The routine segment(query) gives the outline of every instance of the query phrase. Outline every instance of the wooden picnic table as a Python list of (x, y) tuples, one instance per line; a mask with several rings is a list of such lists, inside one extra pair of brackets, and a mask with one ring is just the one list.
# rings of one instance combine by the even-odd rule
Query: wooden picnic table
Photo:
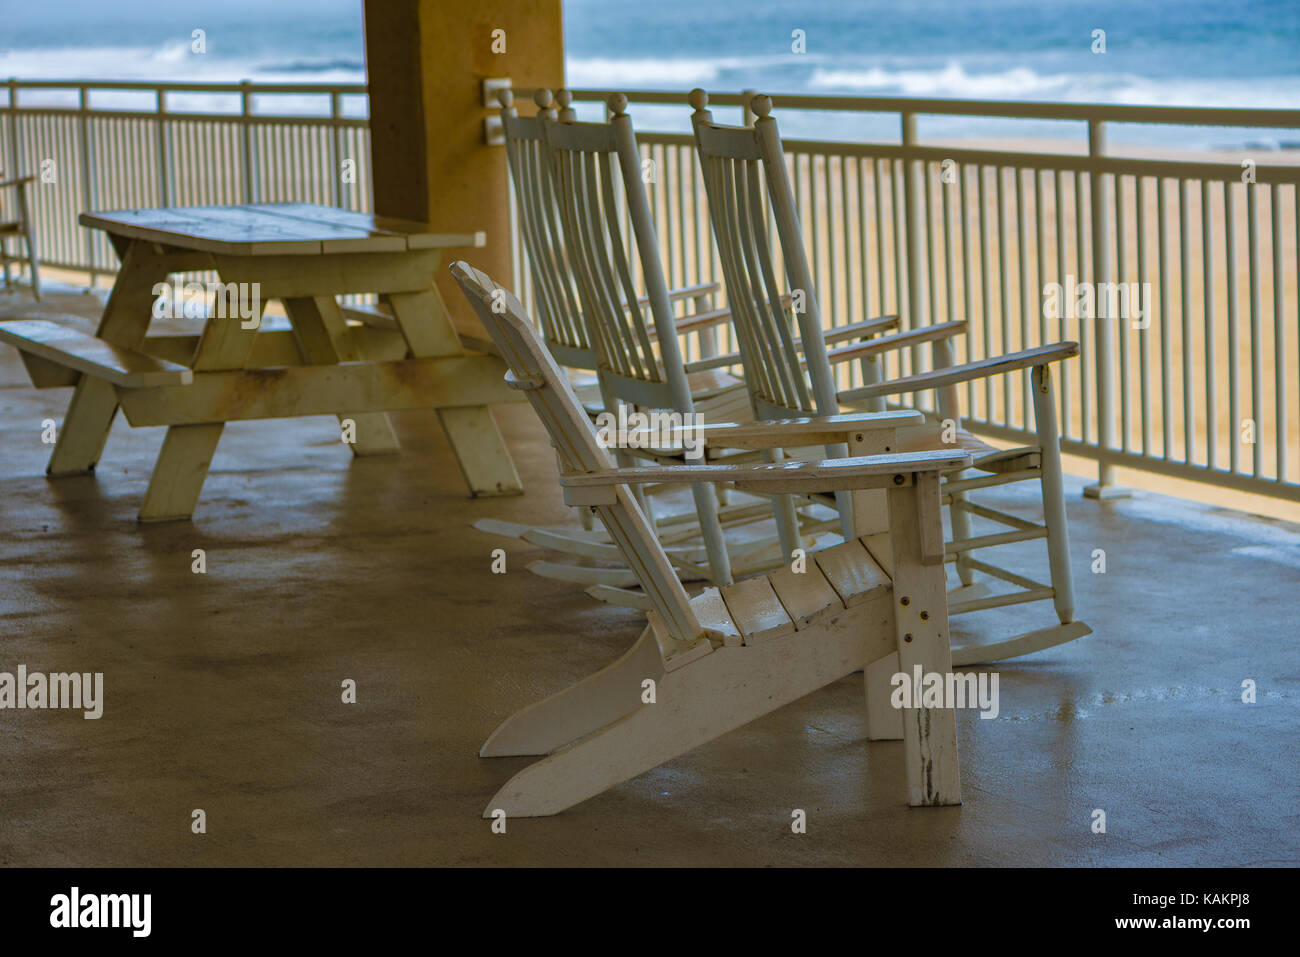
[[(141, 522), (190, 518), (226, 421), (332, 414), (355, 425), (354, 455), (389, 453), (399, 448), (386, 412), (434, 407), (473, 495), (519, 494), (523, 489), (488, 405), (519, 400), (503, 383), (504, 365), (496, 355), (468, 354), (433, 283), (443, 248), (483, 245), (483, 234), (444, 234), (423, 223), (375, 216), (309, 204), (250, 204), (237, 206), (181, 207), (82, 213), (81, 225), (106, 231), (122, 262), (113, 290), (93, 336), (47, 318), (0, 322), (0, 340), (18, 347), (36, 387), (76, 386), (47, 470), (52, 477), (93, 472), (119, 406), (132, 426), (168, 426), (139, 516)], [(172, 274), (215, 270), (225, 289), (243, 291), (257, 312), (256, 323), (212, 309), (199, 335), (150, 335), (157, 286)], [(284, 304), (291, 329), (260, 328), (261, 312), (272, 298)], [(344, 310), (336, 296), (378, 293), (381, 309)]]

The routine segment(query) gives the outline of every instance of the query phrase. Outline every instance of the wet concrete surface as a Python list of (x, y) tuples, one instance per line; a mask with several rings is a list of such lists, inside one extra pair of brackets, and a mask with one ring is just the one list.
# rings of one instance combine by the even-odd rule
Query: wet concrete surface
[[(530, 759), (478, 759), (478, 746), (505, 716), (616, 659), (639, 634), (640, 614), (594, 603), (577, 586), (536, 578), (524, 568), (541, 550), (471, 530), (479, 516), (559, 524), (570, 519), (554, 480), (554, 456), (527, 406), (501, 408), (497, 416), (528, 490), (522, 498), (470, 500), (433, 413), (395, 415), (401, 455), (353, 460), (328, 417), (233, 424), (226, 429), (193, 521), (143, 526), (134, 521), (164, 430), (130, 428), (119, 416), (95, 476), (47, 480), (41, 420), (62, 420), (70, 390), (33, 390), (13, 349), (0, 349), (0, 670), (104, 672), (104, 717), (91, 721), (72, 711), (0, 710), (0, 865), (1299, 865), (1300, 527), (1151, 494), (1101, 503), (1082, 498), (1082, 478), (1067, 484), (1078, 609), (1093, 636), (999, 666), (1000, 716), (959, 713), (963, 807), (908, 809), (901, 742), (866, 743), (860, 676), (848, 678), (553, 818), (511, 821), (499, 836), (479, 816), (497, 788)], [(1050, 622), (1043, 604), (954, 618), (959, 636), (988, 639)], [(1034, 518), (1036, 497), (1029, 486), (984, 493), (980, 501)], [(1041, 573), (1041, 542), (1001, 549), (1013, 570)], [(509, 573), (490, 574), (490, 551), (506, 549)], [(807, 811), (807, 834), (790, 832), (794, 808)], [(357, 682), (357, 704), (341, 703), (343, 680)], [(191, 572), (193, 549), (205, 549), (207, 574)], [(207, 834), (191, 833), (193, 809), (206, 812)], [(1256, 703), (1241, 702), (1244, 680), (1257, 682)], [(1094, 810), (1106, 811), (1106, 834), (1093, 833)], [(1105, 550), (1106, 573), (1092, 573), (1095, 549)]]

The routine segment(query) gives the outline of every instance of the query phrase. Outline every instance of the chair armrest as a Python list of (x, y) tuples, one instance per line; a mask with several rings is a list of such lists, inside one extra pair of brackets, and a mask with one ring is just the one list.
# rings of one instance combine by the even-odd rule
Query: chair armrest
[(824, 342), (828, 345), (839, 342), (863, 338), (896, 328), (900, 321), (900, 316), (890, 315), (860, 321), (843, 326), (834, 327), (825, 331), (823, 336)]
[[(899, 316), (882, 316), (834, 328), (825, 332), (823, 341), (828, 345), (836, 342), (867, 337), (897, 327), (899, 320)], [(709, 357), (686, 363), (686, 369), (688, 373), (742, 364), (742, 358), (739, 351), (722, 355)], [(802, 339), (794, 339), (795, 350), (802, 350)]]
[[(726, 319), (730, 314), (729, 310), (709, 310), (704, 312), (676, 319), (679, 333), (686, 333), (698, 328), (703, 328)], [(721, 290), (721, 283), (704, 283), (668, 291), (668, 298), (670, 303), (690, 298), (712, 295)], [(650, 299), (648, 295), (637, 298), (637, 305), (643, 309), (650, 307)], [(651, 339), (656, 337), (656, 330), (651, 325), (648, 330)], [(683, 328), (683, 324), (691, 322), (690, 328)]]
[(621, 447), (660, 449), (680, 447), (684, 441), (702, 440), (716, 446), (741, 450), (807, 447), (847, 443), (851, 436), (918, 425), (924, 421), (924, 414), (917, 410), (906, 409), (886, 412), (851, 413), (740, 424), (730, 423), (717, 423), (661, 429), (630, 430), (617, 435)]
[[(675, 302), (683, 299), (694, 298), (706, 295), (711, 295), (721, 290), (721, 284), (716, 282), (710, 282), (669, 290), (668, 295), (669, 302)], [(649, 305), (650, 301), (648, 295), (638, 298), (638, 304), (644, 307)]]
[(674, 465), (658, 467), (620, 468), (581, 473), (562, 474), (560, 479), (568, 504), (613, 504), (608, 497), (592, 491), (619, 485), (636, 485), (652, 483), (736, 483), (737, 488), (769, 494), (783, 494), (789, 492), (826, 492), (904, 486), (912, 483), (913, 473), (945, 471), (970, 467), (972, 458), (968, 451), (956, 449), (887, 454), (807, 462), (785, 462), (774, 464), (715, 465)]
[(839, 400), (846, 401), (873, 398), (908, 392), (929, 390), (971, 380), (1047, 364), (1072, 357), (1080, 352), (1076, 342), (1062, 342), (955, 366), (950, 366), (838, 393)]
[(878, 354), (928, 341), (946, 338), (965, 333), (968, 324), (964, 319), (949, 322), (932, 324), (904, 332), (877, 338), (864, 342), (829, 350), (827, 354), (829, 361), (833, 364)]
[(742, 364), (742, 358), (739, 352), (733, 352), (700, 359), (684, 363), (685, 370), (689, 374)]
[[(729, 320), (732, 312), (729, 306), (676, 318), (675, 323), (676, 329), (679, 334), (688, 334)], [(780, 300), (783, 308), (788, 307), (792, 301), (791, 295), (783, 295)], [(656, 337), (656, 330), (651, 326), (648, 331), (652, 339)]]
[(676, 318), (675, 325), (679, 334), (685, 334), (701, 330), (728, 321), (731, 316), (731, 308), (720, 308)]

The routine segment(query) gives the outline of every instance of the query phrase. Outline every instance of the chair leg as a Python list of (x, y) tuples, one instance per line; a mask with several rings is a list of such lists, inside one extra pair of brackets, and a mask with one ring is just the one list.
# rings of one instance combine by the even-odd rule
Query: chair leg
[(902, 711), (893, 707), (891, 699), (893, 690), (892, 677), (900, 671), (898, 652), (894, 652), (869, 664), (864, 670), (864, 683), (866, 694), (867, 716), (867, 740), (902, 740), (904, 736)]
[(512, 715), (491, 734), (480, 750), (480, 757), (527, 756), (548, 754), (625, 716), (641, 706), (642, 682), (649, 678), (659, 682), (663, 673), (663, 665), (658, 643), (651, 627), (646, 627), (635, 645), (614, 663), (556, 694), (533, 704)]
[[(772, 499), (775, 520), (784, 563), (789, 563), (794, 550), (803, 546), (799, 528), (799, 523), (793, 496), (789, 495), (774, 495)], [(780, 450), (764, 450), (762, 457), (763, 461), (774, 464), (782, 460), (783, 456)]]
[(981, 646), (966, 646), (953, 653), (954, 663), (960, 667), (1022, 656), (1062, 644), (1090, 634), (1092, 628), (1074, 618), (1074, 601), (1069, 559), (1068, 525), (1066, 519), (1056, 417), (1047, 366), (1033, 368), (1031, 381), (1038, 437), (1041, 450), (1040, 480), (1053, 600), (1060, 624)]
[[(891, 488), (888, 492), (893, 560), (893, 592), (899, 671), (910, 675), (918, 665), (924, 675), (937, 674), (946, 677), (952, 670), (941, 526), (937, 528), (939, 504), (939, 478), (932, 473), (916, 473), (913, 487)], [(955, 711), (952, 707), (915, 707), (902, 709), (903, 730), (909, 798), (912, 807), (961, 804)]]
[(36, 301), (41, 301), (40, 281), (39, 272), (39, 261), (37, 252), (33, 241), (29, 233), (26, 238), (27, 244), (29, 264), (33, 294)]
[(731, 584), (733, 580), (729, 555), (717, 513), (718, 503), (715, 488), (708, 485), (694, 484), (691, 489), (700, 523), (701, 532), (708, 557), (709, 568), (714, 584), (721, 586)]
[[(965, 492), (952, 492), (949, 510), (950, 523), (953, 540), (963, 540), (971, 537), (971, 524), (970, 515), (959, 506), (965, 499)], [(970, 565), (970, 557), (968, 552), (962, 552), (957, 556), (956, 569), (962, 588), (970, 586), (974, 583), (974, 572)], [(965, 473), (959, 472), (953, 475), (953, 479), (958, 479)]]
[(1060, 623), (1067, 624), (1074, 620), (1074, 601), (1069, 556), (1068, 526), (1066, 518), (1058, 431), (1048, 366), (1035, 366), (1032, 371), (1032, 386), (1036, 424), (1042, 455), (1040, 477), (1047, 538), (1050, 575), (1054, 594), (1054, 604)]
[(41, 298), (40, 292), (39, 267), (35, 231), (27, 198), (25, 184), (20, 184), (17, 189), (18, 197), (19, 213), (23, 226), (23, 234), (28, 254), (28, 258), (34, 297), (39, 302)]

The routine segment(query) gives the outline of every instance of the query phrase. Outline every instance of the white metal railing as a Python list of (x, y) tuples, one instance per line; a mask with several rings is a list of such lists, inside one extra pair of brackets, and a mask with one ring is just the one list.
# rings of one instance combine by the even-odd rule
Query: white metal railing
[(79, 211), (147, 206), (296, 201), (325, 203), (368, 212), (371, 202), (369, 133), (366, 119), (345, 114), (345, 98), (365, 98), (365, 84), (167, 83), (11, 80), (0, 84), (6, 99), (0, 111), (0, 170), (39, 176), (34, 202), (38, 251), (44, 264), (95, 274), (115, 273), (117, 260), (105, 235), (77, 226)]
[[(799, 111), (832, 111), (843, 130), (855, 115), (893, 115), (901, 133), (896, 144), (787, 139), (786, 149), (823, 309), (832, 325), (897, 311), (905, 328), (960, 317), (970, 321), (959, 362), (1067, 337), (1082, 343), (1082, 361), (1063, 366), (1058, 387), (1064, 451), (1097, 460), (1103, 485), (1120, 465), (1300, 502), (1300, 333), (1296, 294), (1300, 259), (1300, 166), (1266, 163), (1262, 152), (1251, 171), (1234, 162), (1118, 157), (1107, 152), (1108, 123), (1300, 130), (1300, 110), (1245, 110), (805, 96), (776, 96), (777, 121)], [(103, 239), (75, 226), (80, 209), (169, 204), (302, 200), (369, 209), (371, 197), (367, 121), (342, 110), (343, 98), (364, 98), (363, 85), (171, 84), (11, 81), (0, 117), (0, 169), (38, 173), (50, 159), (58, 178), (38, 193), (39, 248), (50, 264), (97, 273), (113, 272), (116, 259)], [(719, 274), (690, 135), (648, 131), (635, 107), (689, 111), (684, 93), (631, 92), (642, 151), (657, 172), (649, 187), (665, 266), (673, 286), (708, 281)], [(1003, 117), (1072, 122), (1089, 135), (1086, 155), (922, 145), (916, 136), (919, 116)], [(966, 421), (976, 431), (1009, 440), (1029, 440), (1027, 376), (965, 386)], [(1046, 314), (1043, 288), (1102, 282), (1150, 284), (1152, 296), (1142, 317), (1111, 316), (1108, 301), (1098, 303), (1098, 318)], [(99, 106), (92, 101), (105, 90), (153, 96), (152, 109)], [(745, 122), (750, 94), (711, 95), (711, 106)], [(188, 95), (230, 97), (231, 107), (183, 110), (174, 104)], [(922, 369), (924, 349), (890, 358), (889, 375)], [(24, 103), (37, 90), (61, 90), (75, 101), (62, 107)], [(580, 110), (603, 103), (609, 91), (573, 91)], [(526, 299), (528, 283), (516, 234), (516, 277)], [(860, 371), (845, 364), (845, 387), (859, 384)], [(352, 160), (352, 182), (339, 175), (345, 160)], [(294, 112), (264, 108), (276, 102), (293, 104)]]
[[(1300, 502), (1300, 324), (1296, 291), (1300, 260), (1300, 166), (1267, 162), (1267, 151), (1255, 154), (1248, 169), (1238, 161), (1121, 157), (1107, 154), (1108, 123), (1300, 130), (1300, 111), (807, 96), (774, 96), (777, 119), (801, 111), (836, 111), (838, 130), (852, 123), (851, 114), (894, 114), (899, 125), (898, 144), (786, 139), (785, 149), (823, 310), (832, 326), (897, 312), (905, 328), (962, 317), (971, 323), (957, 361), (974, 360), (1063, 338), (1081, 342), (1081, 361), (1062, 365), (1058, 386), (1064, 451), (1098, 461), (1100, 485), (1111, 485), (1118, 465)], [(719, 276), (690, 135), (638, 132), (642, 152), (657, 172), (648, 186), (670, 284), (687, 285)], [(1088, 152), (1082, 155), (921, 145), (916, 118), (934, 115), (1072, 121), (1087, 132)], [(966, 422), (974, 431), (1011, 441), (1033, 441), (1028, 375), (1015, 374), (964, 386)], [(1138, 317), (1120, 295), (1094, 297), (1095, 315), (1048, 315), (1044, 290), (1054, 283), (1071, 290), (1082, 284), (1150, 283), (1151, 299)], [(751, 122), (748, 93), (709, 96), (720, 122)], [(684, 93), (628, 92), (630, 103), (691, 113)], [(888, 375), (922, 371), (925, 349), (889, 358)], [(611, 91), (577, 90), (574, 104), (602, 104)], [(860, 369), (842, 365), (843, 387), (860, 384)]]

